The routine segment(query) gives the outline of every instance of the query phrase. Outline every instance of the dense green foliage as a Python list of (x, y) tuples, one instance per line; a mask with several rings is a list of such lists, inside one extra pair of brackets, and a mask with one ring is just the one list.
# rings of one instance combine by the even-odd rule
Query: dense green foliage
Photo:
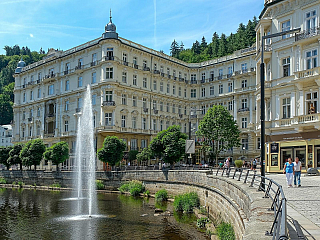
[(36, 169), (36, 165), (39, 165), (42, 159), (43, 155), (43, 154), (46, 150), (46, 148), (42, 140), (40, 139), (33, 139), (35, 140), (31, 140), (28, 142), (26, 144), (22, 149), (20, 153), (20, 157), (23, 163), (23, 165), (27, 166), (31, 168), (31, 167), (33, 164), (35, 169)]
[(201, 206), (200, 205), (200, 201), (198, 196), (197, 193), (193, 192), (189, 192), (191, 193), (181, 194), (183, 195), (177, 195), (174, 200), (174, 202), (173, 204), (176, 211), (192, 212), (193, 210), (193, 208)]
[(148, 148), (144, 148), (141, 152), (142, 153), (138, 153), (136, 157), (139, 163), (148, 161), (149, 160), (152, 158), (152, 152), (149, 147)]
[(10, 164), (7, 161), (9, 157), (9, 152), (11, 151), (12, 147), (13, 146), (9, 146), (7, 147), (0, 147), (0, 163), (6, 166), (9, 171)]
[(15, 144), (9, 153), (9, 158), (7, 160), (8, 164), (11, 165), (19, 164), (20, 166), (20, 170), (22, 170), (22, 161), (20, 157), (20, 153), (24, 145), (25, 144), (20, 143), (16, 143), (18, 144)]
[(99, 160), (103, 162), (108, 163), (112, 166), (113, 166), (119, 162), (123, 157), (123, 153), (126, 148), (126, 145), (124, 141), (115, 136), (107, 136), (104, 141), (103, 143), (103, 147), (102, 148), (98, 150), (98, 156)]
[(134, 180), (127, 183), (125, 183), (120, 186), (119, 191), (122, 193), (128, 192), (133, 196), (137, 196), (145, 191), (145, 188), (141, 181)]
[(43, 155), (46, 160), (52, 161), (53, 164), (57, 166), (57, 171), (59, 171), (59, 169), (58, 165), (61, 163), (62, 163), (69, 158), (69, 148), (68, 143), (64, 142), (66, 141), (62, 141), (52, 145), (51, 147), (47, 148)]
[(23, 47), (21, 48), (17, 45), (12, 47), (8, 46), (5, 46), (4, 49), (6, 51), (6, 55), (0, 55), (0, 125), (9, 124), (13, 119), (13, 109), (12, 109), (14, 98), (13, 94), (14, 84), (14, 79), (13, 75), (17, 66), (17, 64), (20, 60), (21, 56), (27, 65), (31, 64), (40, 60), (45, 56), (44, 52), (41, 48), (39, 52), (32, 51), (27, 47)]
[(241, 160), (235, 160), (235, 162), (234, 162), (236, 167), (239, 168), (241, 168), (243, 165), (243, 161)]
[(253, 19), (248, 21), (247, 25), (242, 24), (241, 22), (235, 34), (231, 33), (228, 37), (223, 32), (220, 36), (215, 32), (212, 37), (212, 41), (208, 44), (205, 38), (206, 37), (202, 37), (201, 44), (197, 39), (193, 44), (191, 48), (185, 49), (182, 42), (179, 44), (174, 40), (171, 45), (170, 52), (171, 56), (175, 57), (186, 62), (200, 62), (219, 57), (225, 56), (233, 53), (234, 51), (250, 47), (254, 44), (256, 39), (256, 35), (255, 28), (258, 22), (255, 16)]
[(104, 188), (104, 184), (102, 180), (98, 180), (94, 181), (96, 182), (96, 189), (99, 190), (103, 190)]
[(162, 189), (158, 191), (155, 193), (155, 200), (158, 201), (167, 201), (168, 199), (168, 193), (166, 189)]
[(233, 117), (226, 108), (220, 105), (216, 105), (209, 109), (201, 121), (200, 120), (199, 129), (196, 133), (197, 135), (206, 138), (201, 144), (208, 146), (210, 152), (212, 152), (216, 159), (216, 162), (221, 151), (227, 150), (236, 147), (240, 146), (240, 131), (238, 126), (236, 122)]
[(236, 240), (234, 230), (231, 224), (226, 223), (222, 222), (216, 227), (216, 231), (219, 239), (222, 240)]
[(136, 150), (130, 150), (128, 153), (128, 160), (131, 162), (137, 159), (137, 154), (140, 153)]
[(167, 163), (174, 164), (174, 163), (179, 161), (185, 153), (185, 143), (187, 138), (187, 134), (181, 133), (180, 128), (180, 126), (174, 125), (167, 129), (160, 132), (157, 135), (151, 142), (149, 146), (156, 157), (162, 158), (163, 161)]

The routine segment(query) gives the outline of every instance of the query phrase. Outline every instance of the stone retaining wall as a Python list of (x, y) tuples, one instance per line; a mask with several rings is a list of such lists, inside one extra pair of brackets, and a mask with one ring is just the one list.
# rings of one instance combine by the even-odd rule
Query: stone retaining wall
[[(116, 188), (120, 186), (122, 181), (133, 180), (138, 180), (143, 181), (147, 188), (152, 193), (164, 188), (173, 196), (179, 194), (191, 191), (197, 192), (200, 198), (201, 205), (209, 206), (209, 212), (212, 217), (219, 217), (225, 221), (233, 225), (237, 239), (271, 239), (272, 237), (265, 236), (265, 231), (270, 231), (273, 220), (273, 211), (266, 210), (271, 206), (271, 199), (263, 199), (263, 193), (254, 188), (249, 187), (249, 184), (245, 184), (241, 181), (237, 181), (230, 178), (216, 176), (209, 171), (190, 170), (184, 171), (180, 170), (146, 171), (143, 170), (139, 171), (115, 172), (96, 172), (96, 178), (104, 181), (105, 185), (109, 188)], [(27, 184), (48, 185), (55, 183), (59, 183), (63, 186), (70, 187), (72, 183), (72, 172), (62, 172), (58, 174), (56, 172), (32, 171), (8, 171), (4, 170), (0, 172), (0, 177), (4, 177), (8, 183), (22, 181)]]

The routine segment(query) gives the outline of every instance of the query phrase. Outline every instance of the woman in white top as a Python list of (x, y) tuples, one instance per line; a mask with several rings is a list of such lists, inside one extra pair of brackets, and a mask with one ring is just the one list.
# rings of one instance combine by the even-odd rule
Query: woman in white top
[(297, 178), (298, 180), (298, 187), (301, 187), (301, 179), (300, 181), (301, 173), (301, 168), (302, 170), (301, 162), (300, 162), (298, 157), (295, 158), (294, 167), (294, 186), (297, 186)]

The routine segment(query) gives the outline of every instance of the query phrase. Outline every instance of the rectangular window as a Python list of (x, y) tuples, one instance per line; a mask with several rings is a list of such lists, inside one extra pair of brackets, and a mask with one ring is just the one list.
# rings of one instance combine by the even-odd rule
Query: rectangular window
[(172, 107), (172, 113), (175, 113), (175, 108), (176, 110), (175, 105), (176, 104), (173, 104)]
[(145, 60), (143, 60), (143, 68), (146, 69), (147, 67), (147, 61)]
[(93, 95), (92, 96), (92, 105), (96, 105), (96, 101), (97, 95), (95, 94)]
[(92, 75), (92, 82), (91, 80), (92, 84), (96, 83), (96, 72), (93, 72)]
[(204, 73), (202, 73), (201, 78), (202, 82), (205, 82), (206, 74)]
[[(282, 23), (281, 24), (281, 28), (282, 32), (290, 30), (291, 26), (290, 28), (290, 20), (288, 20)], [(282, 39), (285, 39), (290, 37), (290, 34), (286, 34), (288, 35), (282, 35)]]
[(163, 120), (160, 120), (160, 131), (164, 130), (163, 129)]
[(95, 53), (93, 54), (92, 55), (92, 63), (95, 63), (93, 64), (94, 66), (97, 60), (97, 54)]
[(314, 50), (306, 52), (306, 68), (309, 69), (316, 68), (317, 66), (317, 49)]
[(38, 90), (37, 97), (40, 98), (41, 98), (41, 88), (38, 88)]
[(135, 96), (133, 96), (132, 101), (132, 105), (133, 107), (137, 107), (137, 97)]
[(241, 67), (242, 73), (246, 73), (248, 71), (247, 68), (247, 63), (243, 63), (242, 65), (241, 63)]
[(156, 119), (153, 119), (153, 130), (157, 130), (157, 123)]
[(127, 72), (122, 72), (122, 81), (123, 83), (127, 83)]
[(306, 94), (306, 107), (307, 109), (306, 114), (313, 114), (318, 112), (318, 92), (310, 92)]
[(163, 82), (160, 82), (160, 91), (163, 92)]
[(283, 71), (283, 77), (291, 76), (290, 75), (290, 59), (289, 57), (287, 58), (282, 59)]
[(37, 131), (36, 129), (37, 133), (37, 136), (41, 135), (40, 134), (40, 125), (37, 125)]
[(220, 84), (219, 87), (219, 94), (223, 94), (223, 84)]
[(160, 102), (160, 111), (163, 111), (163, 102)]
[(80, 77), (78, 77), (78, 87), (82, 87), (83, 85), (83, 80), (82, 76)]
[(233, 101), (229, 101), (228, 104), (228, 110), (231, 111), (233, 110)]
[(181, 87), (179, 87), (178, 94), (180, 97), (181, 95)]
[(143, 139), (141, 141), (141, 148), (143, 149), (147, 147), (147, 140)]
[(187, 95), (187, 89), (184, 89), (184, 96), (186, 99)]
[(109, 102), (114, 101), (111, 99), (113, 99), (112, 95), (113, 95), (112, 91), (106, 91), (106, 101)]
[(191, 89), (191, 93), (190, 91), (191, 95), (191, 98), (196, 98), (196, 89)]
[(82, 108), (82, 98), (78, 98), (77, 103), (77, 108)]
[(69, 131), (69, 127), (68, 129), (69, 125), (69, 124), (67, 120), (65, 120), (64, 123), (64, 131), (67, 132)]
[(241, 144), (242, 142), (242, 149), (244, 150), (248, 150), (248, 139), (246, 138), (247, 139), (242, 139)]
[(232, 92), (233, 90), (233, 82), (229, 82), (228, 85), (228, 92)]
[(127, 105), (127, 98), (126, 94), (122, 94), (122, 99), (121, 97), (122, 101), (122, 105)]
[(169, 77), (170, 73), (170, 68), (167, 68), (167, 74)]
[(123, 62), (126, 63), (127, 61), (127, 54), (125, 53), (123, 53)]
[[(219, 77), (221, 77), (223, 76), (223, 69), (219, 69)], [(220, 78), (220, 79), (221, 79), (222, 78)]]
[(283, 111), (282, 113), (283, 119), (290, 118), (291, 115), (290, 110), (291, 106), (290, 105), (290, 98), (286, 98), (282, 99), (282, 111)]
[(261, 139), (259, 136), (257, 139), (257, 149), (261, 149)]
[(113, 125), (112, 122), (112, 113), (105, 113), (105, 126), (112, 126)]
[(191, 83), (196, 83), (196, 74), (191, 74)]
[(166, 121), (166, 129), (170, 128), (169, 127), (169, 121)]
[(176, 87), (177, 86), (173, 85), (173, 91), (172, 92), (174, 96), (176, 93)]
[(65, 111), (68, 111), (69, 109), (69, 100), (65, 101)]
[(137, 139), (131, 139), (130, 150), (137, 150), (138, 149), (137, 144)]
[(245, 117), (243, 117), (241, 123), (242, 128), (247, 128), (247, 118)]
[(33, 91), (31, 91), (30, 94), (30, 100), (33, 100)]
[(153, 82), (153, 89), (156, 90), (157, 90), (157, 81), (155, 79)]
[(133, 75), (133, 80), (132, 84), (135, 86), (137, 86), (137, 75)]
[(81, 69), (83, 65), (83, 58), (80, 58), (78, 61), (78, 68)]
[(146, 118), (142, 118), (142, 129), (146, 130), (147, 128), (147, 123)]
[(24, 121), (26, 118), (26, 113), (27, 112), (23, 111), (22, 118)]
[(134, 116), (131, 118), (132, 122), (132, 128), (135, 129), (137, 128), (136, 123), (136, 117)]
[(138, 65), (137, 62), (137, 57), (133, 57), (133, 61), (134, 67)]
[(214, 86), (210, 86), (210, 95), (213, 96), (214, 94)]
[(106, 68), (106, 79), (113, 79), (113, 67), (109, 68)]
[(53, 95), (54, 93), (54, 84), (50, 85), (48, 87), (48, 95)]
[(311, 34), (316, 32), (317, 22), (316, 24), (317, 13), (316, 15), (316, 10), (312, 10), (314, 11), (307, 12), (305, 16), (306, 16), (306, 29), (308, 34)]
[(148, 99), (144, 98), (142, 99), (143, 107), (143, 108), (147, 108), (147, 100)]
[(123, 115), (121, 117), (121, 127), (125, 128), (126, 126), (126, 117), (127, 116)]
[(201, 90), (201, 97), (205, 97), (206, 95), (206, 90), (207, 89), (203, 88)]
[(247, 109), (248, 108), (247, 99), (242, 99), (241, 101), (241, 105), (242, 109)]
[(41, 108), (39, 106), (37, 109), (37, 117), (40, 117), (41, 112)]
[(170, 93), (170, 85), (171, 84), (167, 83), (167, 93)]
[(143, 87), (146, 88), (147, 88), (147, 78), (143, 78)]
[(65, 90), (68, 91), (70, 90), (70, 81), (68, 80), (66, 80)]
[(169, 112), (170, 112), (170, 106), (168, 102), (166, 105), (166, 111)]
[(247, 86), (247, 80), (242, 80), (241, 85), (242, 88), (246, 88)]
[(156, 110), (157, 110), (157, 104), (156, 100), (153, 100), (153, 109)]
[(228, 77), (231, 77), (233, 72), (233, 67), (231, 66), (232, 67), (228, 67)]

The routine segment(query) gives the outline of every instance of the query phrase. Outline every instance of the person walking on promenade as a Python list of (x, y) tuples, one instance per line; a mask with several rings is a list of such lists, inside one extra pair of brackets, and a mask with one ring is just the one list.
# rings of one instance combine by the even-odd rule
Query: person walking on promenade
[(228, 157), (225, 161), (225, 168), (229, 169), (230, 167), (230, 157)]
[(300, 179), (301, 175), (301, 171), (302, 167), (301, 162), (300, 162), (298, 157), (295, 158), (294, 167), (294, 186), (297, 186), (298, 183), (298, 187), (301, 187), (301, 181)]
[(286, 178), (288, 187), (292, 187), (292, 183), (294, 172), (294, 164), (292, 163), (292, 159), (290, 158), (288, 158), (288, 162), (286, 162), (284, 166), (283, 173), (287, 174), (286, 175)]

